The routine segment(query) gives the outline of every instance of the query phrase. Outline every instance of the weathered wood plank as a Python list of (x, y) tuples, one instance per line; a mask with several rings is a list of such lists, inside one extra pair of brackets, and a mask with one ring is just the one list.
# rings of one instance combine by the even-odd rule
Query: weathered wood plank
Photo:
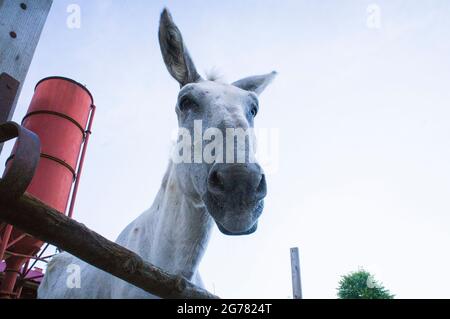
[(0, 197), (0, 220), (13, 225), (19, 229), (41, 240), (56, 246), (74, 255), (92, 265), (109, 273), (161, 298), (194, 299), (218, 298), (204, 289), (199, 288), (180, 276), (174, 276), (147, 262), (133, 252), (119, 245), (108, 240), (80, 223), (65, 216), (41, 202), (25, 194), (19, 201), (10, 201)]
[[(0, 0), (0, 73), (7, 73), (18, 81), (23, 84), (30, 65), (53, 0), (26, 1), (22, 0)], [(14, 103), (6, 121), (11, 120), (20, 93), (21, 87), (20, 87)]]

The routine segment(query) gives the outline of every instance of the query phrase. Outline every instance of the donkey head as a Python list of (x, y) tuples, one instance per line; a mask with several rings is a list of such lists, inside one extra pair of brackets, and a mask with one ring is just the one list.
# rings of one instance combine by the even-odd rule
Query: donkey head
[[(185, 194), (202, 202), (215, 221), (222, 233), (229, 235), (243, 235), (253, 233), (257, 227), (257, 222), (263, 210), (263, 201), (267, 193), (266, 180), (263, 171), (254, 158), (254, 136), (252, 132), (255, 117), (259, 111), (258, 96), (276, 76), (275, 72), (265, 75), (248, 77), (231, 84), (227, 84), (206, 80), (199, 75), (184, 43), (180, 31), (174, 23), (169, 12), (165, 9), (160, 17), (159, 40), (163, 58), (169, 72), (179, 83), (181, 88), (176, 107), (179, 129), (185, 133), (178, 135), (183, 137), (185, 147), (188, 139), (188, 146), (181, 151), (186, 161), (175, 163), (176, 175)], [(203, 140), (209, 140), (210, 144), (204, 145)], [(244, 139), (240, 138), (239, 133), (243, 133)], [(195, 139), (200, 135), (200, 141)], [(178, 148), (177, 155), (181, 154)]]

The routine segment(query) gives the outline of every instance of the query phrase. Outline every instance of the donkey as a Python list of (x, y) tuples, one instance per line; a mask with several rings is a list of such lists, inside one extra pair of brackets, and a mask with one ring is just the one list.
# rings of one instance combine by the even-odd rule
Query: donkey
[[(256, 231), (258, 220), (263, 210), (263, 201), (266, 195), (266, 180), (262, 168), (248, 156), (244, 162), (225, 162), (221, 160), (203, 161), (196, 163), (170, 161), (160, 189), (152, 206), (124, 229), (119, 236), (116, 242), (140, 255), (143, 259), (161, 268), (170, 273), (183, 276), (198, 286), (204, 287), (198, 272), (199, 264), (204, 254), (214, 224), (226, 235), (247, 235)], [(176, 107), (179, 128), (189, 131), (193, 137), (195, 121), (202, 121), (203, 133), (210, 128), (215, 128), (225, 135), (229, 128), (252, 129), (258, 109), (258, 96), (275, 77), (276, 71), (266, 75), (248, 77), (231, 84), (227, 84), (216, 81), (203, 79), (198, 73), (183, 41), (181, 33), (175, 24), (168, 10), (164, 9), (160, 17), (159, 38), (162, 55), (168, 71), (181, 86)], [(132, 285), (94, 267), (67, 253), (62, 253), (53, 258), (47, 268), (45, 276), (38, 290), (38, 298), (156, 298), (156, 297)], [(78, 269), (80, 276), (79, 283), (68, 281), (71, 269)], [(254, 152), (247, 141), (244, 148), (248, 153)], [(219, 151), (212, 156), (219, 156)], [(198, 146), (192, 145), (192, 150)]]

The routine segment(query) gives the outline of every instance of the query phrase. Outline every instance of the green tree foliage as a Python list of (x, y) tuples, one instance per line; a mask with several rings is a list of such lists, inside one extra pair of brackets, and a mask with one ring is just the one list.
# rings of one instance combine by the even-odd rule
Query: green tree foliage
[(338, 298), (341, 299), (392, 299), (395, 297), (389, 291), (378, 282), (374, 278), (370, 273), (364, 270), (360, 270), (341, 277), (339, 285), (338, 292)]

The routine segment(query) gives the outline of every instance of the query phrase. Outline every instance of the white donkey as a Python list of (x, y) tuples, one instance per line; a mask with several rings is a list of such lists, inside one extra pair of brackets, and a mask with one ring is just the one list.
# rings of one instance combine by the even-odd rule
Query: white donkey
[[(257, 222), (263, 210), (263, 200), (266, 195), (266, 181), (261, 167), (253, 161), (247, 160), (243, 163), (225, 163), (221, 160), (215, 160), (211, 162), (191, 163), (171, 161), (153, 205), (123, 230), (117, 239), (117, 243), (135, 252), (147, 261), (173, 274), (181, 275), (199, 286), (203, 285), (197, 270), (207, 245), (213, 225), (216, 223), (221, 232), (227, 235), (244, 235), (253, 233), (257, 227)], [(159, 41), (163, 57), (169, 72), (179, 83), (181, 87), (176, 108), (180, 129), (188, 130), (194, 137), (194, 121), (201, 120), (203, 133), (210, 128), (216, 128), (225, 136), (228, 128), (252, 129), (258, 107), (258, 96), (272, 80), (276, 73), (246, 78), (231, 84), (227, 84), (202, 79), (197, 71), (183, 41), (180, 31), (174, 23), (169, 12), (165, 9), (161, 16), (159, 31)], [(43, 281), (39, 288), (38, 298), (156, 298), (154, 296), (90, 265), (67, 253), (62, 253), (54, 258), (49, 264)], [(70, 269), (80, 269), (80, 287), (67, 285)], [(245, 147), (247, 152), (254, 152), (247, 141)], [(192, 151), (197, 146), (192, 145)]]

